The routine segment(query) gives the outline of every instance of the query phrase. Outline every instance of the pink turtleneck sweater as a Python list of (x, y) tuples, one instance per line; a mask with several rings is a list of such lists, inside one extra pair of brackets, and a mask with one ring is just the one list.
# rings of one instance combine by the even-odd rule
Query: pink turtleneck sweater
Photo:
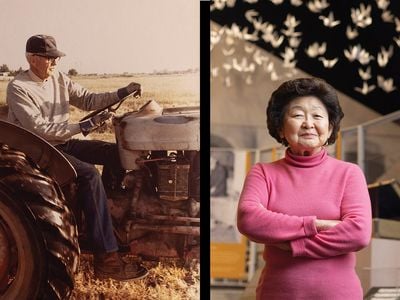
[[(371, 235), (371, 213), (370, 200), (364, 175), (357, 165), (329, 157), (325, 149), (312, 156), (296, 156), (287, 150), (284, 158), (272, 163), (259, 163), (253, 166), (246, 178), (238, 206), (238, 230), (252, 241), (265, 244), (264, 257), (266, 264), (261, 276), (257, 290), (257, 299), (357, 300), (362, 298), (362, 289), (355, 271), (355, 252), (368, 245)], [(330, 229), (318, 232), (314, 223), (315, 218), (330, 220), (341, 220), (341, 223)], [(282, 250), (270, 244), (290, 242), (291, 251)]]

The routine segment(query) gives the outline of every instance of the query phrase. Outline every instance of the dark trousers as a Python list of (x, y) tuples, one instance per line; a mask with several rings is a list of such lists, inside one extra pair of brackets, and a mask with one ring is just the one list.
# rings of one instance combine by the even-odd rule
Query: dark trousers
[[(94, 140), (80, 140), (72, 139), (63, 144), (54, 146), (62, 152), (76, 170), (77, 174), (77, 197), (79, 202), (82, 207), (87, 227), (87, 231), (92, 247), (95, 252), (110, 252), (118, 250), (118, 245), (114, 235), (111, 216), (107, 204), (107, 198), (105, 188), (110, 189), (115, 189), (119, 188), (125, 172), (122, 167), (120, 162), (117, 144)], [(102, 177), (94, 165), (103, 165)]]

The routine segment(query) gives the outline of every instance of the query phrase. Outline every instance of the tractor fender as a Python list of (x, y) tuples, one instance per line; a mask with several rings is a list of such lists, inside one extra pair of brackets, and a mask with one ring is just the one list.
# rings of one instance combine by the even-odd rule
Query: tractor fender
[(6, 144), (11, 148), (25, 153), (29, 157), (44, 171), (49, 175), (62, 187), (71, 183), (76, 180), (76, 171), (62, 153), (41, 137), (21, 127), (6, 121), (0, 120), (0, 143)]

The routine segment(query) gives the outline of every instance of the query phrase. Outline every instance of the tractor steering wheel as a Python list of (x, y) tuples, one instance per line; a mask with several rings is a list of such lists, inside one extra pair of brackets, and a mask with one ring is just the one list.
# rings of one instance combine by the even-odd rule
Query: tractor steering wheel
[[(93, 111), (85, 116), (81, 119), (78, 121), (80, 122), (88, 119), (102, 112), (107, 110), (111, 112), (115, 112), (121, 105), (123, 102), (131, 96), (135, 97), (133, 98), (137, 98), (141, 97), (139, 96), (137, 91), (134, 92), (134, 93), (116, 102), (99, 109)], [(112, 108), (113, 105), (115, 105), (118, 104), (115, 108)]]

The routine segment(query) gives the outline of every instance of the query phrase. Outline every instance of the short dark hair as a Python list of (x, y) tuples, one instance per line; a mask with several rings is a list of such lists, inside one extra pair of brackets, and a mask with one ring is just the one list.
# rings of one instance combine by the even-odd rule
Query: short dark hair
[(289, 103), (296, 98), (307, 96), (315, 96), (324, 104), (328, 112), (329, 122), (333, 132), (327, 141), (329, 145), (335, 143), (340, 127), (340, 122), (344, 115), (338, 100), (337, 94), (334, 88), (322, 79), (316, 78), (299, 78), (297, 79), (287, 81), (280, 85), (272, 94), (266, 110), (267, 120), (267, 127), (270, 135), (275, 138), (278, 142), (288, 146), (287, 141), (281, 138), (280, 133), (283, 127), (284, 116)]

